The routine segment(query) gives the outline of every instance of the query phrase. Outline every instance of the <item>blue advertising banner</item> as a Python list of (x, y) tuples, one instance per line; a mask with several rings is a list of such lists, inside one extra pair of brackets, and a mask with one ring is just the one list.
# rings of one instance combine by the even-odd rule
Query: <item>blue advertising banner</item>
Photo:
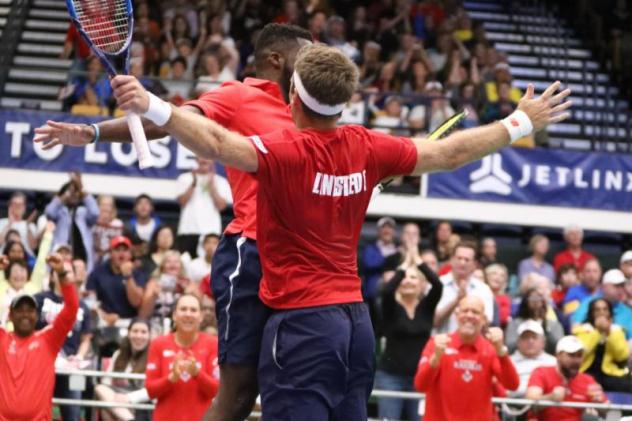
[[(84, 173), (149, 178), (175, 179), (181, 172), (190, 170), (196, 166), (194, 154), (168, 137), (150, 142), (150, 148), (155, 159), (156, 167), (141, 171), (138, 167), (136, 153), (131, 144), (102, 142), (82, 148), (63, 146), (59, 145), (47, 151), (42, 150), (41, 145), (33, 143), (34, 129), (44, 124), (49, 120), (88, 124), (101, 119), (60, 113), (51, 113), (35, 111), (0, 110), (0, 167), (18, 169), (56, 171), (62, 172), (77, 171)], [(218, 168), (218, 173), (223, 174), (223, 168)]]
[(453, 172), (432, 174), (428, 176), (427, 196), (434, 198), (447, 198), (543, 205), (623, 211), (632, 211), (632, 156), (620, 154), (602, 153), (589, 153), (561, 150), (505, 148), (500, 152), (490, 155), (479, 161), (467, 165)]

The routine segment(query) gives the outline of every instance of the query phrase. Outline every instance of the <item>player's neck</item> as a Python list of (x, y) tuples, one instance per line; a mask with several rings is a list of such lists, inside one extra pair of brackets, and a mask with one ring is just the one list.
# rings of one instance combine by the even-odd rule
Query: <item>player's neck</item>
[(297, 113), (295, 120), (296, 127), (302, 130), (307, 129), (313, 129), (319, 131), (326, 131), (335, 129), (337, 126), (337, 120), (328, 120), (314, 119), (309, 117), (302, 113)]
[(193, 332), (188, 332), (176, 331), (175, 336), (175, 341), (179, 346), (184, 347), (188, 347), (192, 345), (196, 340), (198, 336), (198, 332), (197, 331)]

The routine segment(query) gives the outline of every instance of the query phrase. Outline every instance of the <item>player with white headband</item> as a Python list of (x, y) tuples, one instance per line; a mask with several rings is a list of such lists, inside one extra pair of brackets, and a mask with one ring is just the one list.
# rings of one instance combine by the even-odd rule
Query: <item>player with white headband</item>
[(118, 75), (111, 83), (122, 110), (141, 113), (166, 130), (200, 157), (212, 159), (253, 174), (259, 180), (258, 203), (258, 244), (263, 270), (260, 297), (274, 311), (265, 327), (259, 366), (259, 377), (264, 420), (366, 420), (366, 404), (373, 383), (374, 337), (367, 309), (362, 302), (357, 266), (357, 243), (373, 187), (381, 180), (392, 176), (453, 169), (502, 148), (523, 135), (568, 118), (568, 89), (556, 94), (561, 83), (555, 82), (537, 99), (530, 84), (516, 112), (503, 121), (451, 134), (440, 142), (394, 137), (354, 125), (337, 127), (340, 111), (356, 89), (358, 77), (357, 67), (338, 50), (322, 45), (304, 46), (297, 58), (291, 93), (291, 109), (296, 128), (248, 137), (231, 132), (212, 121), (180, 110), (147, 93), (134, 77)]

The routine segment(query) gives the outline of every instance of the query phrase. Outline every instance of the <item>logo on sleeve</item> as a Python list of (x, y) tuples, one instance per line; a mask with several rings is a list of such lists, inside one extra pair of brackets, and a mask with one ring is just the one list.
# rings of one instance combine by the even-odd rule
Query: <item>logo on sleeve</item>
[(256, 135), (252, 135), (254, 136), (250, 136), (249, 138), (254, 144), (262, 153), (267, 154), (268, 152), (267, 148), (264, 145), (260, 137)]
[(347, 175), (338, 176), (317, 172), (314, 179), (312, 193), (317, 195), (334, 197), (355, 195), (367, 191), (366, 170), (365, 170)]

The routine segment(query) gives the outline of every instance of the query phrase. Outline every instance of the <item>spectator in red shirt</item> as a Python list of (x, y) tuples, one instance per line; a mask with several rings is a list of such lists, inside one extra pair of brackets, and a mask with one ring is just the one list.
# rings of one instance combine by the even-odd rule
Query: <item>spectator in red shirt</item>
[(153, 417), (154, 421), (169, 421), (174, 419), (174, 413), (181, 420), (199, 420), (210, 405), (219, 388), (219, 369), (217, 365), (217, 337), (199, 331), (203, 319), (200, 300), (194, 295), (188, 293), (181, 296), (176, 303), (173, 318), (176, 332), (156, 338), (150, 345), (146, 374), (146, 386), (149, 396), (157, 401)]
[(30, 295), (18, 295), (11, 303), (9, 316), (14, 328), (14, 333), (0, 328), (0, 420), (51, 420), (52, 410), (51, 402), (55, 383), (55, 360), (75, 322), (79, 304), (70, 262), (64, 262), (59, 254), (51, 254), (47, 260), (52, 269), (56, 272), (59, 280), (64, 303), (64, 307), (52, 323), (42, 330), (35, 331), (38, 317), (36, 299)]
[(440, 334), (431, 339), (424, 349), (415, 378), (415, 388), (426, 394), (426, 411), (424, 417), (424, 421), (443, 420), (484, 419), (488, 420), (494, 418), (492, 400), (494, 377), (505, 389), (514, 390), (519, 387), (519, 376), (509, 356), (503, 341), (504, 334), (500, 328), (490, 328), (484, 338), (480, 331), (486, 323), (483, 300), (475, 296), (467, 296), (459, 302), (457, 309), (457, 331), (450, 334)]
[(581, 273), (586, 262), (595, 258), (596, 257), (582, 248), (583, 236), (583, 229), (577, 225), (570, 225), (564, 229), (564, 238), (567, 245), (566, 249), (556, 254), (554, 258), (553, 265), (557, 272), (564, 263), (573, 263)]
[[(530, 378), (526, 394), (526, 399), (541, 400), (550, 400), (560, 402), (582, 402), (605, 403), (607, 399), (600, 385), (589, 375), (579, 372), (583, 359), (584, 347), (581, 341), (575, 336), (565, 336), (558, 342), (556, 347), (557, 365), (550, 367), (539, 367), (534, 370)], [(576, 408), (547, 407), (536, 411), (538, 421), (580, 421), (585, 410)]]

